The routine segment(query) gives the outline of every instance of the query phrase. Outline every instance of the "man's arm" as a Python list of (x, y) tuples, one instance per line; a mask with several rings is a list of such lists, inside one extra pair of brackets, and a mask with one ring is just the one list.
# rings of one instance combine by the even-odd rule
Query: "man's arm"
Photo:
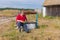
[(25, 14), (25, 18), (27, 22), (27, 18)]

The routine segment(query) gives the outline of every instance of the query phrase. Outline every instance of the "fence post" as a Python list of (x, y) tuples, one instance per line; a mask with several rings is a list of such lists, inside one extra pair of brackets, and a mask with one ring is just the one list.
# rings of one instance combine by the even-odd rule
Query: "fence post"
[(36, 13), (36, 28), (38, 28), (38, 13)]

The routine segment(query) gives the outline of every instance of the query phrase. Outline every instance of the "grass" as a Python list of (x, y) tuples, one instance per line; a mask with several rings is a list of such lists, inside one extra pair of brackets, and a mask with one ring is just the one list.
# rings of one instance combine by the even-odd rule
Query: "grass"
[[(5, 17), (13, 16), (18, 15), (16, 14), (20, 11), (16, 10), (2, 10), (4, 11), (0, 11), (0, 16), (7, 16)], [(2, 14), (1, 15), (1, 13), (2, 13)]]
[[(60, 23), (60, 19), (57, 17), (48, 17), (48, 16), (44, 18), (40, 15), (42, 14), (40, 14), (38, 20), (38, 22), (39, 26), (38, 24), (39, 28), (37, 29), (35, 29), (31, 30), (31, 33), (21, 32), (20, 32), (16, 29), (14, 28), (17, 28), (13, 25), (15, 25), (15, 20), (13, 20), (10, 22), (8, 23), (10, 24), (4, 24), (4, 26), (6, 29), (6, 32), (4, 28), (4, 30), (5, 32), (0, 34), (1, 36), (0, 35), (0, 40), (60, 40), (60, 25), (59, 27)], [(28, 15), (27, 14), (29, 20), (30, 18), (34, 20), (33, 21), (35, 20), (35, 16), (33, 15), (31, 15), (31, 17)], [(6, 25), (7, 27), (5, 27)], [(1, 33), (1, 29), (0, 31)], [(32, 17), (34, 18), (31, 18)], [(50, 21), (50, 19), (51, 19), (51, 20)], [(8, 27), (8, 30), (7, 28)]]
[(51, 16), (45, 16), (46, 19), (53, 19), (57, 17)]
[(44, 29), (48, 27), (48, 25), (40, 25), (40, 28)]
[(60, 26), (55, 26), (55, 28), (60, 30)]

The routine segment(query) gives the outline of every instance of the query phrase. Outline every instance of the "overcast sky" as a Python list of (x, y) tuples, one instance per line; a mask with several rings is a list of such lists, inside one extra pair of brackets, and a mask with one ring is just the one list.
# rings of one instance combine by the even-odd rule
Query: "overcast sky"
[(37, 8), (41, 8), (42, 4), (43, 4), (44, 0), (0, 0), (0, 8), (7, 7), (20, 8), (31, 8), (36, 9)]

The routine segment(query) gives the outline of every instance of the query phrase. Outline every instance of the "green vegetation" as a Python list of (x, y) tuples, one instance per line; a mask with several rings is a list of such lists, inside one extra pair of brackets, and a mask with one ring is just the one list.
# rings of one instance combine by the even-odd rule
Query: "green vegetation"
[[(10, 8), (6, 7), (8, 8), (0, 8), (0, 10), (22, 10), (22, 8)], [(35, 10), (33, 9), (23, 9), (26, 10)]]
[(49, 19), (53, 19), (57, 17), (52, 16), (45, 16), (44, 18)]
[(38, 14), (39, 19), (40, 18), (43, 18), (42, 13), (40, 14)]

